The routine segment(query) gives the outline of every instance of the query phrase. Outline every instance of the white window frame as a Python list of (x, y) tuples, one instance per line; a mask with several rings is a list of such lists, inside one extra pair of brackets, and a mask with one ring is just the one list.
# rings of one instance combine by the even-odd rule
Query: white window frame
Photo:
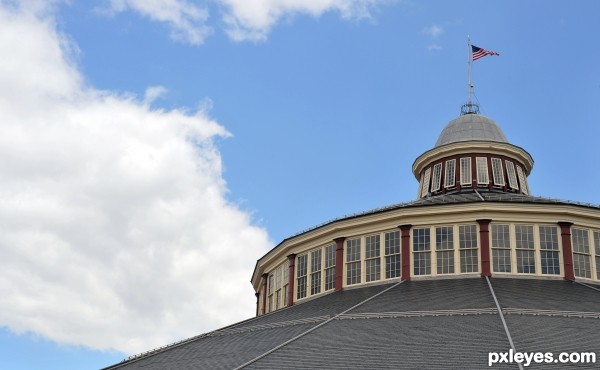
[(456, 179), (455, 181), (456, 164), (456, 160), (454, 159), (450, 159), (452, 160), (447, 160), (445, 166), (445, 188), (451, 188), (455, 187)]
[(466, 185), (471, 185), (472, 183), (471, 157), (462, 157), (464, 158), (460, 158), (460, 171), (461, 175), (460, 180), (460, 184), (461, 186)]
[(442, 168), (442, 163), (438, 163), (434, 165), (433, 170), (433, 175), (431, 188), (431, 192), (433, 193), (440, 190), (441, 186)]
[(480, 185), (485, 185), (485, 186), (489, 185), (489, 177), (487, 157), (476, 157), (476, 164), (477, 180), (477, 184)]
[(428, 195), (429, 191), (429, 185), (431, 173), (431, 167), (429, 168), (427, 168), (424, 173), (424, 179), (422, 188), (421, 197), (424, 197)]
[(508, 178), (509, 187), (515, 190), (519, 190), (519, 187), (515, 170), (514, 163), (511, 161), (506, 160), (505, 162)]
[(517, 172), (519, 181), (521, 188), (522, 193), (526, 195), (530, 194), (528, 186), (526, 177), (522, 168), (518, 165), (516, 165)]
[(494, 185), (499, 186), (505, 186), (505, 183), (503, 171), (502, 160), (499, 158), (491, 158), (492, 170)]
[[(571, 232), (572, 236), (573, 270), (574, 268), (575, 277), (590, 279), (592, 278), (592, 273), (591, 248), (589, 234), (589, 229), (585, 228), (572, 228)], [(581, 275), (581, 271), (589, 273), (589, 277), (587, 274)]]

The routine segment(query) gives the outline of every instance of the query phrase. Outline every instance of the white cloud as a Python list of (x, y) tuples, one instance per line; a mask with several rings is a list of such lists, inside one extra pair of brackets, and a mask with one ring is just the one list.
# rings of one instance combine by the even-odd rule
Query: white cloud
[(441, 50), (442, 48), (442, 47), (436, 44), (432, 44), (427, 47), (428, 51), (433, 52), (437, 52)]
[(220, 155), (212, 139), (230, 135), (222, 126), (207, 117), (205, 111), (163, 110), (153, 109), (149, 104), (164, 92), (164, 88), (150, 88), (143, 99), (84, 86), (79, 72), (69, 60), (68, 40), (57, 31), (52, 16), (0, 3), (0, 140), (0, 324), (18, 332), (34, 332), (59, 343), (78, 344), (100, 349), (113, 348), (130, 353), (138, 352), (230, 323), (254, 315), (254, 297), (249, 281), (256, 258), (271, 247), (266, 232), (252, 225), (248, 215), (226, 201), (226, 187), (222, 177)]
[(283, 18), (303, 14), (318, 17), (327, 12), (334, 11), (339, 13), (345, 19), (359, 19), (371, 17), (370, 9), (377, 5), (394, 2), (398, 0), (206, 0), (199, 2), (194, 2), (187, 0), (161, 0), (157, 1), (137, 0), (109, 0), (109, 13), (117, 13), (129, 10), (136, 12), (154, 21), (167, 23), (171, 30), (172, 37), (176, 40), (196, 45), (201, 44), (213, 31), (214, 27), (209, 24), (209, 3), (216, 4), (222, 17), (227, 35), (234, 41), (262, 41), (266, 40), (271, 29)]
[(432, 25), (431, 27), (427, 27), (422, 30), (422, 33), (427, 35), (433, 38), (434, 39), (438, 38), (444, 31), (442, 27), (437, 25)]
[(186, 0), (110, 0), (110, 6), (109, 10), (116, 13), (131, 10), (136, 12), (152, 20), (165, 23), (170, 27), (171, 33), (171, 37), (175, 40), (194, 45), (202, 44), (206, 38), (212, 33), (212, 28), (206, 25), (209, 15), (208, 9), (193, 3)]
[(223, 19), (227, 27), (226, 33), (234, 40), (239, 41), (249, 40), (254, 41), (261, 41), (266, 39), (268, 34), (272, 28), (281, 18), (298, 14), (307, 14), (317, 18), (325, 12), (338, 11), (344, 19), (358, 19), (370, 17), (370, 8), (376, 4), (377, 0), (257, 0), (253, 1), (243, 0), (217, 0), (226, 6), (226, 10)]

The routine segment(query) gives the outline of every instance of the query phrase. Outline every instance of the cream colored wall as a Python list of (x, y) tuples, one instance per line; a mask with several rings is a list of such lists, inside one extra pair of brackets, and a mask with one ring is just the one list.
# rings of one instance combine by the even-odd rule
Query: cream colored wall
[[(260, 276), (265, 272), (269, 272), (281, 264), (286, 262), (289, 254), (301, 254), (331, 244), (335, 238), (342, 237), (350, 238), (361, 237), (376, 233), (380, 233), (391, 230), (397, 230), (398, 225), (411, 224), (415, 227), (424, 226), (469, 224), (476, 224), (476, 219), (491, 219), (493, 223), (516, 223), (536, 225), (555, 225), (560, 221), (566, 221), (574, 223), (574, 227), (579, 227), (600, 230), (600, 209), (588, 208), (573, 205), (559, 204), (495, 203), (489, 202), (441, 205), (395, 209), (333, 222), (329, 224), (287, 240), (265, 256), (258, 262), (253, 281), (255, 291), (260, 289)], [(343, 285), (346, 283), (346, 269), (344, 269)], [(414, 267), (411, 259), (411, 274)], [(364, 260), (364, 239), (362, 244)], [(364, 276), (364, 265), (361, 272)], [(594, 264), (592, 253), (592, 267)], [(479, 239), (478, 246), (482, 245)], [(296, 285), (293, 292), (297, 291)]]

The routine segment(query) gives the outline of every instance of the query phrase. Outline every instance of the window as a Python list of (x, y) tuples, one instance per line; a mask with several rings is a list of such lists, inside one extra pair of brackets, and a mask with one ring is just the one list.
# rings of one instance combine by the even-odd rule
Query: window
[(460, 183), (462, 185), (471, 185), (472, 181), (471, 166), (471, 160), (470, 156), (465, 158), (461, 158), (460, 161), (460, 174), (461, 172)]
[(540, 226), (539, 229), (540, 240), (541, 274), (549, 274), (558, 275), (560, 274), (559, 251), (558, 237), (557, 228), (553, 226)]
[(275, 300), (274, 309), (278, 309), (282, 307), (281, 305), (282, 299), (281, 295), (282, 283), (283, 265), (280, 265), (275, 271), (275, 294), (274, 292)]
[(478, 185), (488, 185), (489, 183), (488, 168), (487, 162), (487, 158), (483, 157), (477, 157), (476, 159), (477, 173), (477, 181)]
[(281, 307), (283, 307), (287, 306), (288, 289), (289, 281), (289, 265), (287, 262), (282, 265), (282, 296)]
[(297, 257), (297, 299), (305, 298), (307, 293), (307, 255), (302, 255)]
[(457, 160), (454, 159), (446, 161), (445, 176), (445, 186), (446, 188), (450, 188), (455, 186), (455, 167), (456, 161)]
[(517, 179), (515, 169), (513, 162), (507, 160), (506, 162), (505, 160), (507, 172), (509, 185), (512, 189), (518, 190), (519, 188), (517, 181)]
[(274, 282), (274, 273), (271, 273), (268, 278), (268, 312), (270, 312), (274, 310), (274, 287), (275, 289)]
[(500, 159), (496, 158), (491, 159), (494, 184), (495, 185), (500, 186), (504, 186), (505, 182), (503, 173), (502, 162)]
[(325, 247), (325, 290), (335, 289), (335, 276), (336, 254), (336, 244)]
[(320, 293), (321, 289), (321, 272), (322, 250), (318, 249), (310, 253), (311, 257), (311, 295)]
[(581, 229), (573, 228), (572, 231), (573, 253), (574, 271), (576, 277), (591, 278), (590, 253), (588, 231), (587, 229)]
[(491, 224), (492, 242), (492, 250), (493, 272), (500, 272), (511, 273), (511, 253), (509, 225), (503, 225)]
[(346, 241), (346, 257), (347, 285), (361, 283), (361, 241), (360, 237), (355, 239), (351, 239)]
[(435, 192), (439, 190), (441, 185), (441, 175), (442, 165), (443, 164), (439, 163), (435, 165), (434, 164), (433, 173), (433, 177), (431, 187), (431, 193)]
[(595, 249), (596, 277), (599, 281), (600, 279), (600, 231), (595, 231), (593, 232), (594, 238)]
[(401, 276), (401, 266), (400, 243), (400, 232), (398, 231), (391, 232), (385, 233), (385, 249), (386, 271), (386, 279), (395, 278)]
[(534, 274), (536, 273), (535, 264), (535, 255), (533, 233), (533, 226), (527, 225), (516, 225), (515, 228), (516, 248), (517, 268), (517, 273), (523, 273)]
[(517, 168), (517, 172), (520, 185), (521, 185), (521, 189), (523, 193), (524, 194), (528, 195), (529, 193), (529, 191), (526, 178), (524, 173), (521, 167), (517, 165), (516, 168)]
[(454, 274), (454, 254), (453, 231), (453, 226), (445, 226), (443, 227), (436, 227), (436, 250), (437, 270), (437, 274)]
[(380, 235), (375, 235), (371, 236), (367, 236), (365, 240), (366, 245), (365, 256), (366, 260), (365, 262), (366, 282), (380, 280), (381, 274), (380, 244)]
[(415, 228), (413, 231), (413, 245), (414, 267), (414, 275), (431, 275), (430, 229), (428, 228)]
[(459, 225), (459, 245), (460, 255), (461, 273), (477, 272), (479, 270), (478, 265), (477, 233), (477, 229), (476, 225)]
[(422, 189), (421, 197), (424, 197), (428, 195), (429, 189), (429, 185), (431, 173), (431, 168), (427, 168), (424, 174), (423, 184)]

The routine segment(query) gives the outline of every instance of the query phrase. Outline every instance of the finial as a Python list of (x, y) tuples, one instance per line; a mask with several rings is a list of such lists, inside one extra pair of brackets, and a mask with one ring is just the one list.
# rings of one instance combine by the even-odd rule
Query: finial
[(471, 102), (473, 101), (469, 101), (461, 106), (461, 115), (472, 114), (479, 114), (479, 105), (476, 103)]

